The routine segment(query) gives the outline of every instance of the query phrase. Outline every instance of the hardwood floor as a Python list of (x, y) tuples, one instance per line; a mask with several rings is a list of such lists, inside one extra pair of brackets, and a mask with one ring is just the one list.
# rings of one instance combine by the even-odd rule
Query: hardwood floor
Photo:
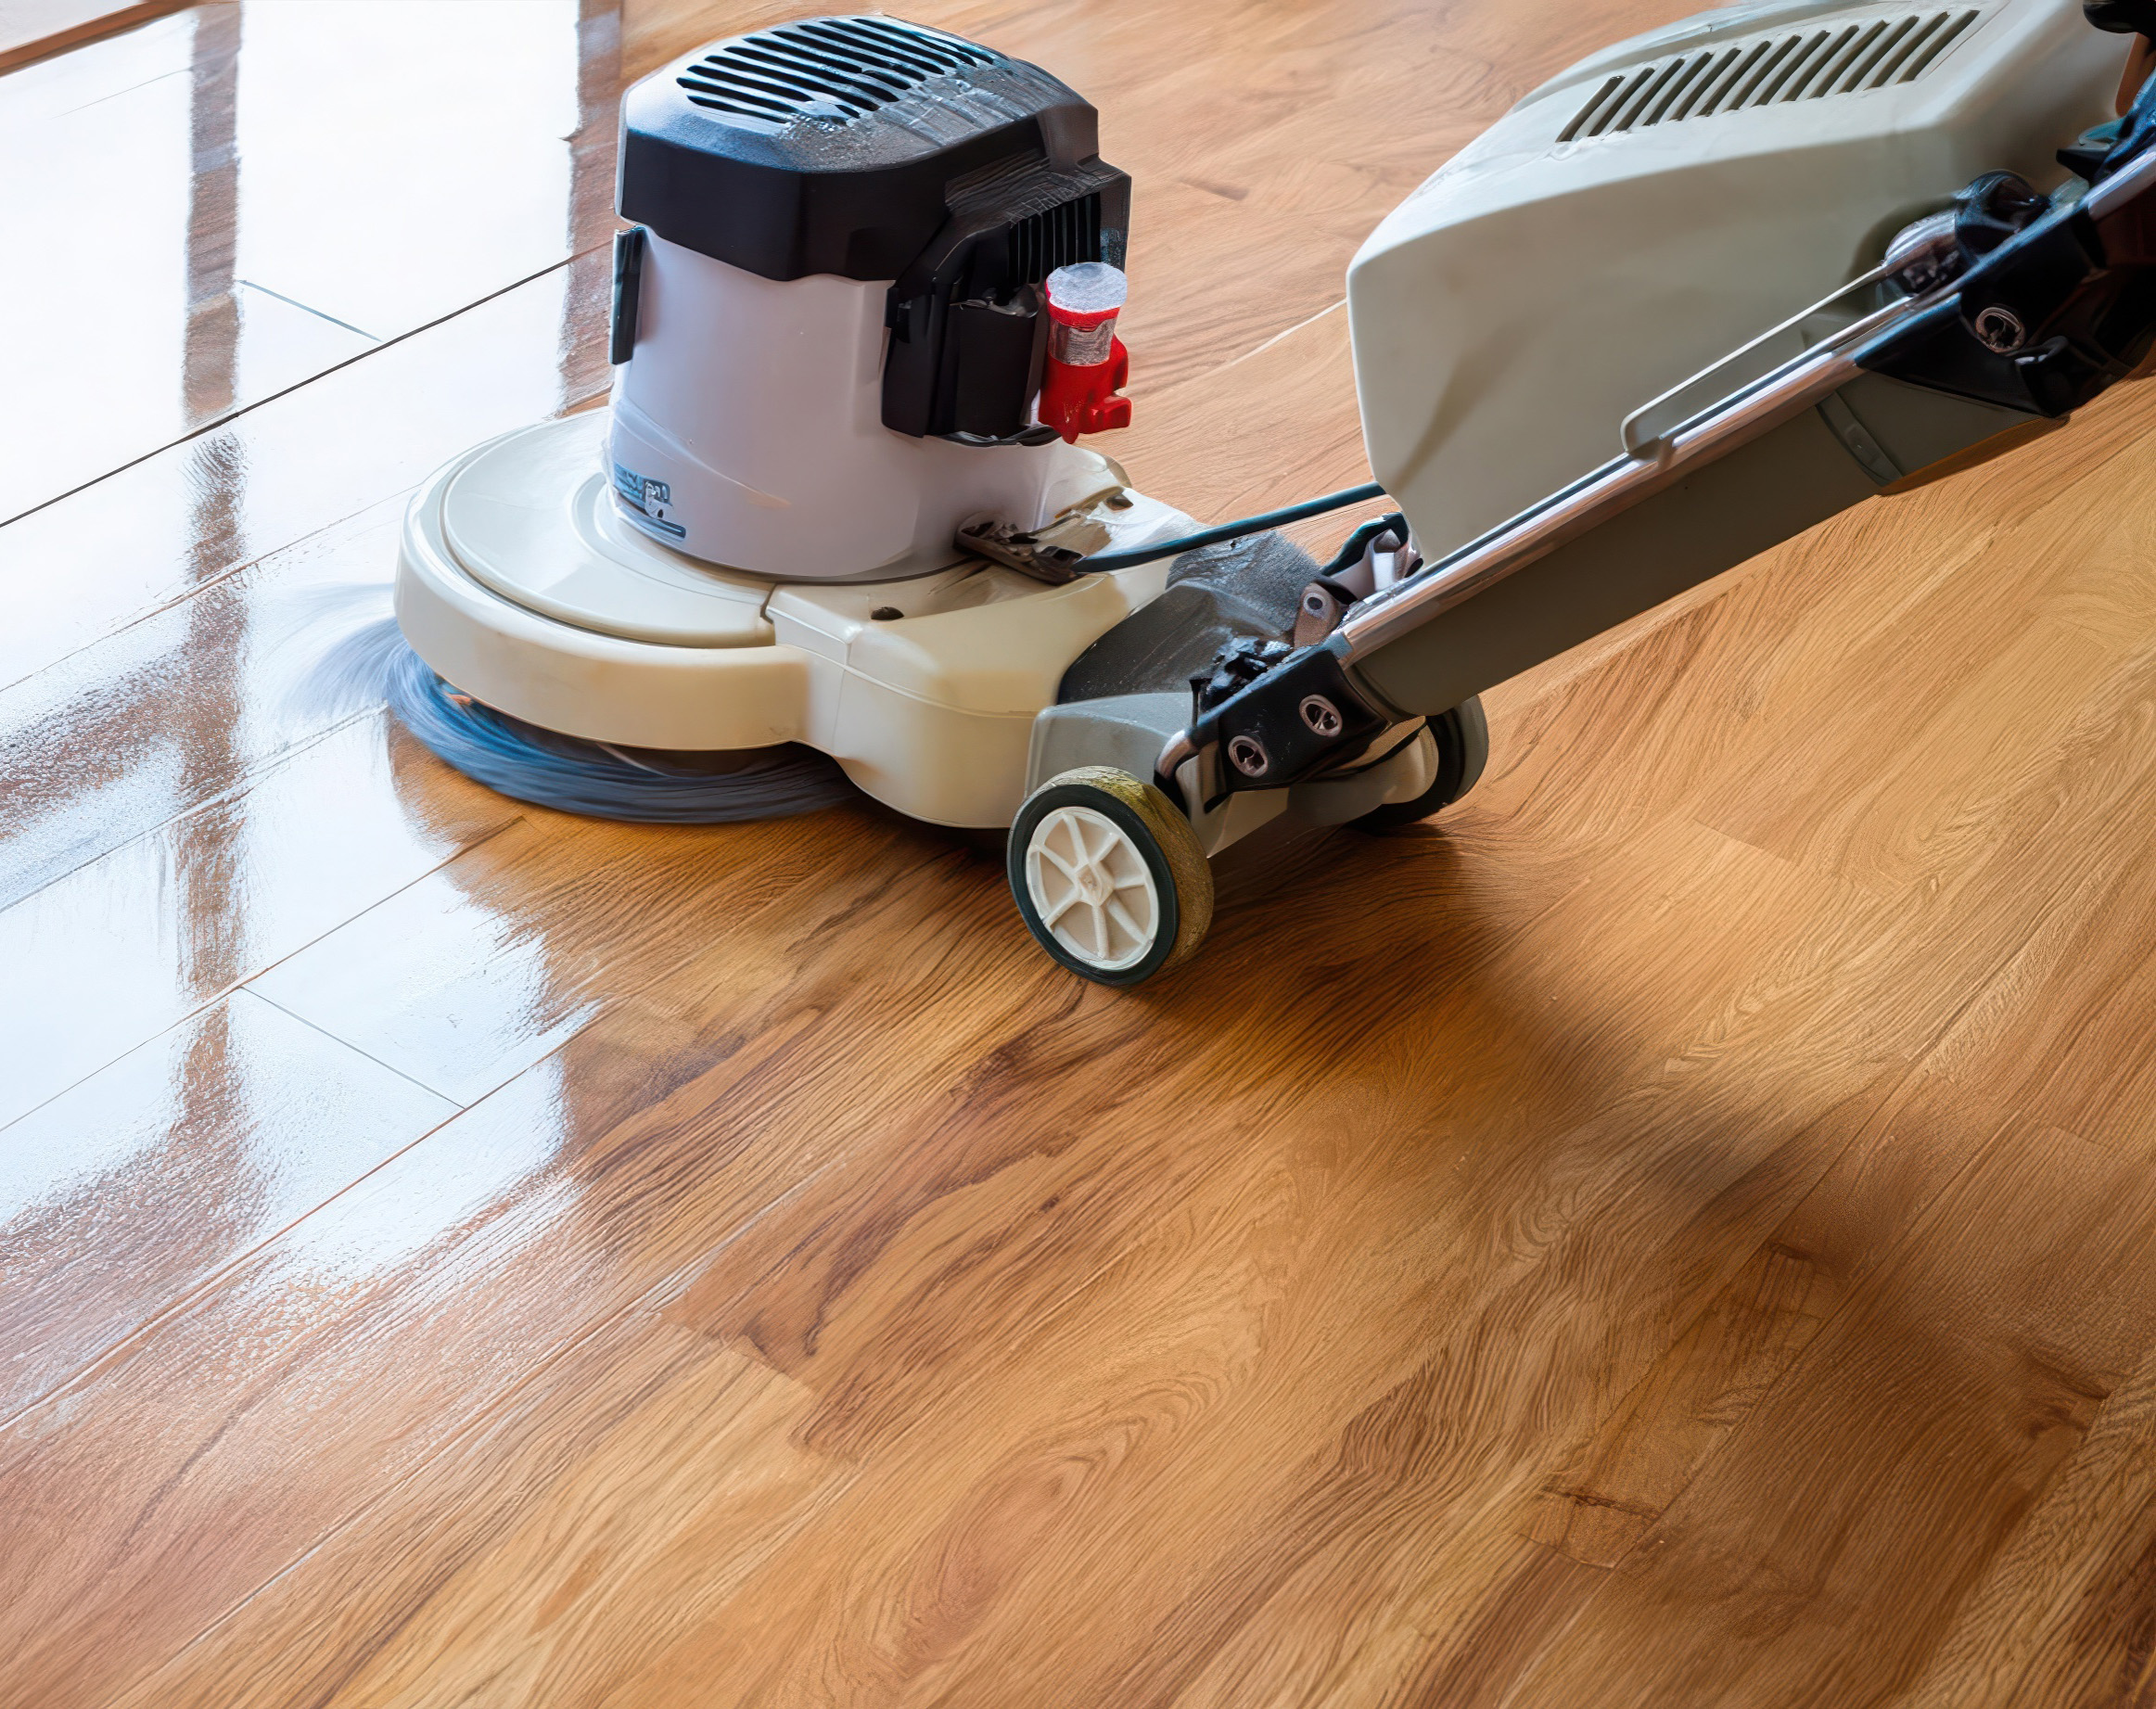
[[(1854, 513), (1491, 695), (1491, 772), (1460, 810), (1397, 837), (1349, 841), (1271, 899), (1227, 909), (1193, 969), (1132, 995), (1080, 985), (1033, 950), (991, 857), (869, 808), (727, 829), (624, 828), (517, 806), (442, 769), (334, 665), (383, 611), (403, 495), (468, 442), (600, 397), (614, 100), (622, 79), (790, 8), (558, 0), (249, 0), (196, 6), (0, 78), (0, 137), (70, 172), (0, 175), (0, 1704), (32, 1706), (584, 1704), (2086, 1705), (2156, 1701), (2156, 388), (2128, 388), (2008, 459)], [(1689, 0), (922, 1), (910, 13), (1042, 62), (1100, 105), (1107, 156), (1134, 174), (1133, 427), (1115, 448), (1142, 487), (1215, 517), (1364, 478), (1340, 293), (1345, 261), (1376, 218), (1535, 81)]]
[(0, 10), (0, 70), (57, 52), (97, 36), (119, 32), (180, 7), (185, 0), (140, 0), (133, 5), (121, 0), (9, 0)]

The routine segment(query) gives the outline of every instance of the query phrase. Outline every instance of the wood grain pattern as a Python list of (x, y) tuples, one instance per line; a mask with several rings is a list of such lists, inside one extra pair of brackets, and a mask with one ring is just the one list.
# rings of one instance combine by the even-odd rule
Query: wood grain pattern
[[(601, 825), (503, 801), (433, 762), (339, 670), (379, 622), (403, 495), (466, 443), (600, 396), (611, 103), (622, 79), (788, 8), (564, 0), (488, 12), (558, 156), (553, 189), (423, 285), (453, 298), (422, 314), (400, 280), (454, 197), (382, 156), (349, 224), (249, 217), (322, 151), (322, 120), (251, 95), (305, 33), (308, 0), (221, 0), (126, 37), (144, 71), (184, 78), (179, 263), (126, 282), (169, 345), (110, 382), (111, 419), (51, 429), (95, 475), (0, 530), (0, 1704), (28, 1708), (675, 1704), (2099, 1705), (2156, 1693), (2156, 1152), (2155, 603), (2149, 570), (2156, 389), (2124, 390), (2007, 458), (1845, 516), (1491, 694), (1491, 771), (1457, 811), (1387, 839), (1332, 842), (1271, 897), (1231, 905), (1186, 974), (1125, 995), (1070, 981), (1023, 936), (993, 854), (869, 807), (716, 830)], [(1113, 446), (1141, 485), (1210, 517), (1363, 478), (1340, 278), (1360, 236), (1433, 166), (1541, 77), (1687, 0), (1213, 0), (1195, 6), (927, 0), (912, 14), (1044, 62), (1100, 105), (1107, 155), (1135, 175), (1134, 427)], [(257, 237), (293, 272), (398, 311), (365, 351), (260, 343), (238, 258)], [(117, 42), (0, 79), (0, 132), (29, 133), (126, 83)], [(349, 62), (341, 95), (447, 135), (425, 103), (475, 26), (440, 15), (448, 46)], [(49, 371), (30, 324), (0, 324), (10, 373)]]

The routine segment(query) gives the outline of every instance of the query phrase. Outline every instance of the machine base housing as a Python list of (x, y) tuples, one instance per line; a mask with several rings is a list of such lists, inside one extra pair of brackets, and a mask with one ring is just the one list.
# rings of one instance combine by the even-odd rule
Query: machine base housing
[[(956, 552), (886, 568), (887, 580), (785, 582), (717, 568), (662, 547), (619, 521), (606, 493), (604, 411), (526, 427), (476, 448), (440, 470), (415, 495), (403, 527), (396, 587), (396, 617), (409, 644), (446, 681), (488, 705), (543, 728), (606, 743), (674, 750), (745, 749), (798, 741), (832, 755), (863, 791), (912, 818), (959, 827), (1005, 827), (1025, 797), (1031, 728), (1073, 659), (1117, 622), (1161, 593), (1170, 567), (1164, 561), (1051, 586)], [(1113, 465), (1102, 458), (1092, 505), (1116, 550), (1189, 531), (1190, 517), (1122, 488)]]

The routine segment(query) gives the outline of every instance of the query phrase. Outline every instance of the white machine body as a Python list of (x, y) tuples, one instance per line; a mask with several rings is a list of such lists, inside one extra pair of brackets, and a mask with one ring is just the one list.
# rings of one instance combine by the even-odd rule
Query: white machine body
[(474, 449), (438, 472), (413, 500), (402, 539), (395, 610), (405, 639), (440, 677), (487, 706), (548, 730), (603, 743), (665, 750), (741, 750), (800, 742), (829, 753), (866, 792), (913, 818), (965, 828), (1007, 825), (1024, 797), (1032, 725), (1078, 654), (1165, 587), (1165, 561), (1056, 584), (972, 556), (956, 543), (962, 524), (989, 518), (1026, 533), (1050, 526), (1065, 551), (1135, 548), (1189, 530), (1190, 518), (1128, 490), (1119, 466), (1034, 421), (1047, 323), (1039, 287), (1062, 265), (1120, 260), (1128, 218), (1129, 177), (1099, 158), (1095, 110), (1041, 69), (921, 25), (866, 14), (808, 19), (707, 45), (642, 80), (625, 96), (621, 134), (611, 409), (525, 427)]
[(782, 282), (763, 277), (651, 235), (645, 240), (635, 359), (616, 371), (609, 465), (631, 523), (688, 555), (755, 575), (796, 580), (880, 580), (943, 565), (961, 524), (987, 514), (1030, 530), (1048, 522), (1097, 460), (1067, 444), (977, 446), (893, 432), (882, 421), (887, 302), (892, 284), (819, 274)]
[[(1704, 14), (1596, 54), (1541, 87), (1426, 182), (1369, 237), (1350, 267), (1348, 299), (1359, 396), (1370, 466), (1405, 510), (1429, 556), (1468, 542), (1621, 453), (1620, 424), (1642, 405), (1878, 263), (1891, 236), (1986, 171), (2010, 169), (2047, 189), (2067, 176), (2053, 156), (2061, 139), (2111, 119), (2125, 44), (2088, 27), (2078, 0), (1761, 0)], [(1799, 352), (1795, 329), (1759, 351), (1762, 367)]]
[[(864, 791), (912, 817), (951, 826), (1004, 826), (1024, 798), (1031, 729), (1073, 659), (1126, 616), (1159, 595), (1170, 568), (1164, 560), (1052, 586), (945, 547), (927, 571), (880, 583), (780, 581), (704, 565), (630, 528), (606, 491), (606, 414), (594, 412), (517, 430), (472, 450), (437, 473), (415, 496), (404, 522), (396, 590), (396, 618), (407, 640), (440, 675), (484, 703), (546, 728), (604, 742), (659, 749), (743, 749), (799, 741), (832, 755)], [(1069, 496), (1102, 495), (1091, 509), (1114, 548), (1135, 547), (1193, 528), (1190, 517), (1120, 487), (1104, 457), (1072, 449)]]

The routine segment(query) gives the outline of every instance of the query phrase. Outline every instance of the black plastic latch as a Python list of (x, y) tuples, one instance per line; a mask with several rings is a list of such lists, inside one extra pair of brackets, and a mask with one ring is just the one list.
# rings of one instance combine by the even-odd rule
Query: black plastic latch
[(619, 366), (630, 362), (637, 339), (643, 264), (648, 228), (639, 225), (615, 233), (613, 248), (613, 281), (609, 349), (609, 363)]

